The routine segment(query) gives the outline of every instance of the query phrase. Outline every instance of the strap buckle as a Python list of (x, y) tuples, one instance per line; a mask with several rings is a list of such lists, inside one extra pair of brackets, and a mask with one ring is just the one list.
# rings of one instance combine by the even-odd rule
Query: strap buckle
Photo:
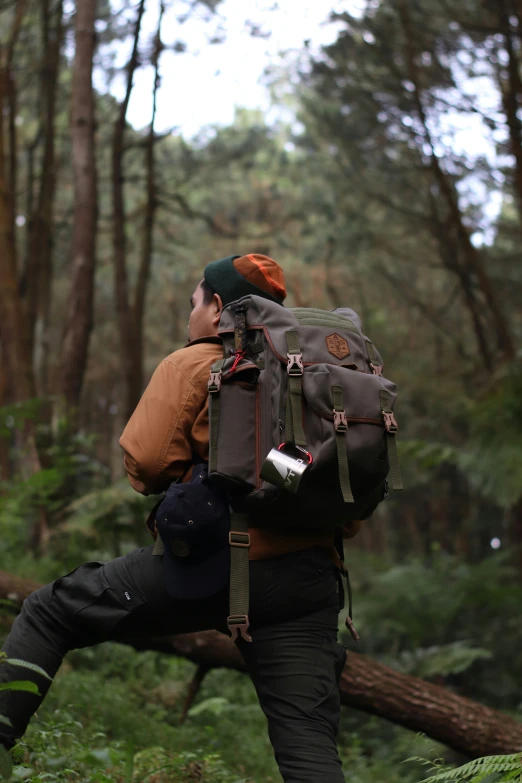
[(334, 419), (334, 427), (337, 432), (343, 433), (347, 432), (348, 427), (348, 423), (345, 411), (344, 410), (338, 411), (334, 409), (333, 411)]
[(370, 361), (370, 363), (369, 364), (373, 374), (377, 376), (382, 377), (383, 373), (383, 367), (374, 363)]
[(241, 638), (248, 642), (252, 642), (252, 638), (249, 633), (249, 615), (230, 615), (227, 619), (227, 625), (233, 641), (236, 641)]
[(389, 433), (395, 434), (398, 430), (398, 425), (394, 416), (393, 412), (389, 411), (382, 411), (386, 430)]
[(289, 376), (302, 376), (304, 372), (303, 360), (302, 353), (287, 353), (287, 372)]
[(216, 372), (212, 371), (210, 373), (210, 377), (208, 383), (208, 392), (211, 394), (219, 393), (221, 386), (222, 370)]
[(237, 531), (229, 531), (229, 545), (242, 548), (250, 548), (250, 535), (251, 534)]

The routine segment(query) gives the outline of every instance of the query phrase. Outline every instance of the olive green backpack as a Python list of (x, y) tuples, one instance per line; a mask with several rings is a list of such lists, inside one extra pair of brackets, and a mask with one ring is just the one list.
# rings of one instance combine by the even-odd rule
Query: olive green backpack
[[(402, 489), (396, 442), (397, 424), (393, 413), (397, 387), (383, 376), (383, 361), (371, 341), (363, 334), (360, 320), (352, 309), (339, 309), (332, 312), (309, 308), (288, 308), (253, 294), (230, 304), (222, 312), (218, 332), (223, 341), (224, 357), (212, 366), (208, 387), (210, 432), (209, 474), (212, 481), (228, 492), (232, 508), (231, 555), (231, 615), (228, 626), (248, 638), (244, 590), (238, 590), (248, 572), (248, 526), (270, 527), (287, 533), (330, 533), (351, 520), (367, 518), (387, 495), (389, 477), (392, 489)], [(263, 479), (260, 472), (271, 449), (282, 449), (308, 463), (296, 495)]]

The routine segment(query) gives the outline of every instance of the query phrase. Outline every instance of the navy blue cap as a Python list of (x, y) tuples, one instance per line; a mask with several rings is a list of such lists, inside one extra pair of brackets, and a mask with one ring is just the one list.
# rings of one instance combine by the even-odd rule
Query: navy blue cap
[(163, 568), (165, 587), (173, 598), (185, 600), (206, 598), (218, 592), (228, 582), (230, 566), (230, 548), (229, 543), (230, 517), (228, 500), (225, 494), (211, 485), (208, 479), (208, 468), (205, 463), (194, 466), (191, 482), (171, 484), (156, 514), (156, 527), (164, 545)]

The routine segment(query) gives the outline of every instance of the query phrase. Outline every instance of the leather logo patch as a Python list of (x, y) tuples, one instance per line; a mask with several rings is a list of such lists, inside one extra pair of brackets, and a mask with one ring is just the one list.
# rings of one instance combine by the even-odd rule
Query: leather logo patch
[(326, 343), (328, 351), (334, 356), (340, 360), (341, 360), (350, 355), (350, 349), (347, 340), (338, 334), (334, 333), (326, 337)]

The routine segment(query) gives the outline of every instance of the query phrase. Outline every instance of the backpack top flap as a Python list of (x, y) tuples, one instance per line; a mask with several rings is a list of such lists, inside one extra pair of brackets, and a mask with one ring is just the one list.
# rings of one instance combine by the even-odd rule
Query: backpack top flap
[(382, 374), (382, 360), (372, 343), (362, 333), (360, 319), (354, 311), (347, 308), (331, 312), (314, 308), (297, 308), (291, 309), (252, 294), (230, 304), (222, 312), (218, 334), (225, 339), (235, 332), (235, 308), (242, 303), (246, 308), (246, 328), (262, 330), (272, 351), (282, 363), (287, 364), (288, 346), (286, 332), (297, 331), (299, 335), (299, 344), (304, 366), (325, 363), (341, 366), (347, 366), (365, 372), (373, 372), (372, 366), (378, 366), (381, 370), (375, 374)]

